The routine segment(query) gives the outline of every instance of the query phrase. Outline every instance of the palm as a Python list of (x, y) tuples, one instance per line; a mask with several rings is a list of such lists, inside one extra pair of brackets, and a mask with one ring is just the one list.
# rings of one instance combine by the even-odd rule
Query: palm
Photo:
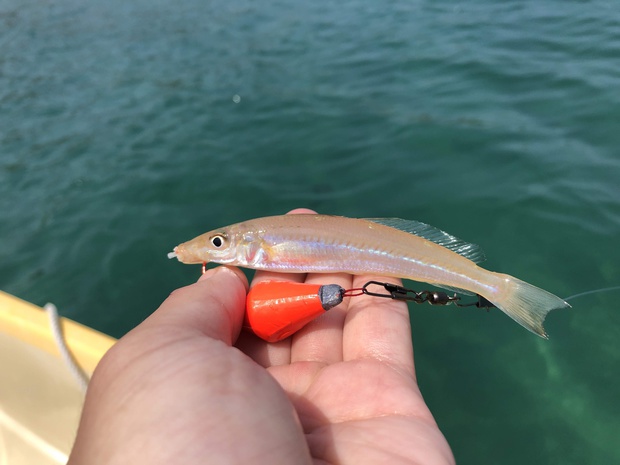
[[(306, 392), (292, 401), (303, 425), (313, 459), (334, 463), (383, 463), (390, 457), (390, 463), (397, 463), (399, 458), (404, 462), (418, 461), (426, 463), (449, 463), (450, 453), (445, 442), (412, 382), (390, 368), (375, 361), (350, 361), (337, 363), (321, 368), (315, 365), (308, 368), (305, 378), (314, 378), (307, 387)], [(431, 459), (432, 454), (437, 453), (442, 448), (439, 455), (443, 454), (443, 461)], [(302, 383), (295, 383), (294, 389), (304, 390)], [(428, 448), (429, 441), (436, 444), (432, 451)], [(290, 388), (284, 387), (290, 393)], [(417, 408), (418, 414), (413, 413)]]
[[(453, 459), (449, 447), (422, 398), (415, 379), (408, 312), (405, 303), (364, 296), (345, 302), (309, 325), (290, 339), (276, 344), (267, 344), (249, 335), (242, 335), (237, 345), (258, 363), (266, 368), (282, 387), (293, 404), (305, 433), (311, 455), (315, 461), (334, 463), (381, 463), (389, 458), (390, 462), (452, 463)], [(336, 283), (345, 288), (358, 287), (371, 278), (342, 275), (313, 275), (306, 278), (306, 282)], [(254, 281), (273, 279), (301, 280), (301, 275), (275, 276), (266, 273), (258, 273)]]
[[(341, 304), (285, 341), (270, 345), (243, 331), (236, 342), (237, 350), (230, 345), (240, 332), (245, 295), (242, 280), (223, 267), (220, 273), (178, 291), (168, 298), (155, 313), (121, 340), (100, 363), (90, 384), (79, 433), (69, 463), (203, 463), (206, 457), (211, 463), (347, 463), (400, 463), (453, 464), (451, 452), (422, 399), (415, 380), (408, 313), (404, 303), (362, 297)], [(365, 279), (345, 275), (307, 276), (307, 281), (335, 282), (345, 288), (358, 287)], [(277, 275), (277, 279), (303, 279), (300, 275)], [(268, 274), (258, 273), (255, 281), (270, 278)]]

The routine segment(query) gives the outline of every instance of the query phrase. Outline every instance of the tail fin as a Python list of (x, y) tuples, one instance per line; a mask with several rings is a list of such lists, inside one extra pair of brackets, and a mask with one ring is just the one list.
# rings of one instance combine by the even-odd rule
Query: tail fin
[(563, 308), (570, 308), (569, 304), (560, 298), (544, 290), (529, 284), (516, 278), (507, 276), (507, 285), (504, 291), (501, 298), (492, 300), (497, 307), (514, 320), (530, 331), (546, 339), (548, 337), (543, 327), (543, 323), (546, 316), (551, 310)]

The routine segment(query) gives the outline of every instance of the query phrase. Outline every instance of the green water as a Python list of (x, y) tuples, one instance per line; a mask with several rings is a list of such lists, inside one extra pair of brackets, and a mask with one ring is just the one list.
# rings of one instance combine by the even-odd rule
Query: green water
[[(198, 270), (166, 259), (171, 247), (204, 231), (252, 217), (277, 214), (302, 205), (326, 213), (358, 217), (394, 216), (425, 221), (484, 247), (488, 269), (510, 273), (562, 296), (620, 284), (620, 9), (615, 1), (387, 1), (354, 0), (346, 2), (148, 1), (3, 0), (0, 9), (0, 288), (40, 305), (52, 300), (64, 315), (118, 337), (143, 320), (174, 289), (197, 279)], [(499, 313), (420, 306), (411, 307), (417, 370), (422, 391), (461, 464), (498, 463), (612, 464), (620, 462), (620, 336), (619, 291), (575, 298), (572, 310), (552, 313), (545, 324), (552, 339), (543, 342)]]

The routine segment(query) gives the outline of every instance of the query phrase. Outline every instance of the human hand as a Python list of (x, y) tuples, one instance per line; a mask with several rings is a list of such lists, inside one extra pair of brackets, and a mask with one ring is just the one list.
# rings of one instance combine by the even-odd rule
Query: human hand
[[(290, 463), (405, 463), (454, 464), (452, 453), (420, 394), (415, 377), (408, 310), (403, 302), (367, 297), (346, 300), (286, 340), (271, 345), (242, 330), (247, 282), (239, 269), (220, 267), (208, 271), (196, 284), (175, 291), (154, 314), (120, 340), (101, 361), (90, 384), (78, 435), (68, 464), (152, 463)], [(258, 271), (252, 283), (270, 279), (338, 284), (344, 288), (359, 287), (370, 279), (386, 280), (375, 276), (274, 274)]]

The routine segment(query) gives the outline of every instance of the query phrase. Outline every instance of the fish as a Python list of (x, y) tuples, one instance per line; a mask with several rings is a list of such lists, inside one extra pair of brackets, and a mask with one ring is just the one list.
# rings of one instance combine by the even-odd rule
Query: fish
[(177, 246), (167, 255), (185, 264), (215, 263), (283, 273), (346, 273), (356, 275), (372, 274), (423, 282), (443, 288), (482, 296), (523, 327), (544, 338), (548, 338), (543, 325), (546, 316), (551, 310), (571, 307), (567, 302), (553, 294), (510, 275), (487, 270), (478, 265), (486, 258), (479, 246), (462, 240), (448, 233), (422, 222), (395, 218), (354, 218), (316, 214), (296, 214), (257, 218), (207, 232)]

